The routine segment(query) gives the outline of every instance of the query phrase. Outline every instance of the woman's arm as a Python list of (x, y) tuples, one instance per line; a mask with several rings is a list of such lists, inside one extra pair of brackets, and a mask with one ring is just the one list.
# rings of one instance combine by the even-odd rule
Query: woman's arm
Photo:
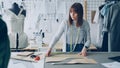
[(85, 28), (86, 32), (86, 37), (87, 35), (86, 40), (87, 40), (84, 45), (84, 47), (88, 47), (87, 48), (90, 46), (91, 42), (90, 29), (89, 23), (87, 21), (86, 24), (86, 30)]
[(87, 48), (90, 46), (91, 42), (90, 31), (90, 27), (88, 22), (84, 22), (85, 24), (85, 29), (87, 37), (85, 36), (87, 40), (84, 45), (84, 46), (81, 52), (80, 51), (80, 55), (84, 56), (88, 55), (86, 54), (87, 52)]
[(54, 37), (53, 38), (49, 45), (49, 48), (47, 52), (46, 56), (49, 56), (51, 52), (52, 49), (57, 42), (59, 40), (63, 33), (65, 29), (66, 23), (66, 21), (62, 21), (62, 23), (61, 23), (59, 28), (56, 34), (52, 36)]

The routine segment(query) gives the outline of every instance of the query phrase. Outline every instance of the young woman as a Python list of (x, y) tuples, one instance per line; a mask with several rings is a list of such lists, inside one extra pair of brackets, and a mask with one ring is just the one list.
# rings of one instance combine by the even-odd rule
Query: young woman
[[(51, 51), (55, 44), (59, 39), (64, 32), (65, 38), (64, 36), (65, 40), (64, 44), (66, 48), (66, 52), (81, 52), (78, 54), (85, 56), (86, 56), (87, 50), (87, 49), (90, 45), (91, 41), (90, 36), (90, 27), (88, 23), (88, 22), (83, 19), (83, 7), (81, 3), (75, 3), (70, 7), (69, 14), (69, 19), (62, 22), (58, 31), (54, 37), (53, 38), (49, 45), (49, 49), (48, 50), (46, 56), (50, 56)], [(87, 39), (86, 40), (86, 41), (83, 40)]]

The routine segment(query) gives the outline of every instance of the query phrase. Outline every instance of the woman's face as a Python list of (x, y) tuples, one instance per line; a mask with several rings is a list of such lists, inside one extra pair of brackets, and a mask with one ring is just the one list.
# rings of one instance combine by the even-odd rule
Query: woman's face
[(77, 18), (77, 14), (72, 7), (70, 11), (70, 15), (73, 21), (74, 19), (76, 22)]

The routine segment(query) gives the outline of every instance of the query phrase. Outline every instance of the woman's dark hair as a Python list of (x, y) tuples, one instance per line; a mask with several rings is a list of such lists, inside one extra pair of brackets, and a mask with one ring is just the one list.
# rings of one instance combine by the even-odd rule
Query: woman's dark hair
[(81, 3), (75, 3), (70, 7), (69, 14), (69, 24), (72, 25), (73, 21), (70, 15), (70, 12), (72, 8), (77, 14), (78, 16), (78, 19), (76, 25), (78, 27), (82, 25), (83, 23), (83, 7)]

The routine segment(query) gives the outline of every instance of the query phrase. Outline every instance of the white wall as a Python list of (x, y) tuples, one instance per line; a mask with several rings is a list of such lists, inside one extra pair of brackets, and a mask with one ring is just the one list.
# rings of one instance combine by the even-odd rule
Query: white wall
[[(44, 33), (45, 31), (45, 36), (44, 41), (45, 43), (49, 43), (52, 37), (53, 35), (54, 37), (54, 35), (58, 29), (59, 26), (62, 20), (68, 17), (68, 15), (69, 7), (75, 2), (79, 2), (83, 4), (83, 1), (85, 0), (25, 0), (24, 3), (25, 3), (25, 7), (27, 11), (27, 15), (25, 21), (25, 26), (24, 24), (25, 30), (24, 30), (26, 34), (27, 32), (28, 37), (31, 38), (32, 38), (33, 32), (36, 31), (36, 26), (37, 28), (37, 30), (43, 29)], [(96, 10), (104, 1), (105, 0), (87, 0), (87, 19), (90, 25), (91, 29), (91, 34), (92, 42), (95, 42), (96, 38), (96, 34), (97, 30), (96, 28), (97, 24), (91, 24), (91, 12), (92, 10)], [(4, 4), (4, 7), (5, 9), (11, 7), (7, 5), (11, 5), (12, 2), (13, 4), (13, 1), (15, 1), (20, 4), (21, 4), (22, 0), (7, 0), (3, 0)], [(59, 42), (62, 43), (62, 37)], [(56, 19), (59, 19), (59, 22), (56, 21)]]

